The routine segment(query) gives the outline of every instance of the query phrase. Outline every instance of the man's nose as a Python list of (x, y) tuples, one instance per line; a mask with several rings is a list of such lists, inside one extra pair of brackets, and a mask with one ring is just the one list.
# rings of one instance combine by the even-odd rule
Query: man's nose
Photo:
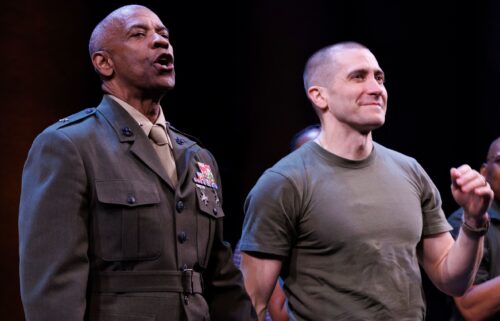
[(153, 44), (155, 48), (169, 48), (170, 44), (169, 39), (160, 34), (156, 33), (155, 33), (153, 37)]
[(380, 81), (375, 78), (369, 78), (369, 80), (367, 82), (367, 89), (369, 93), (374, 94), (378, 94), (378, 95), (382, 94), (384, 86), (383, 82)]

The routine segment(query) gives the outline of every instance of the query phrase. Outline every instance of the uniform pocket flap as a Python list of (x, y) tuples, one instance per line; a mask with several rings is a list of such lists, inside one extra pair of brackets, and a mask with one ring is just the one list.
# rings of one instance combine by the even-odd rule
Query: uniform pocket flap
[(224, 213), (222, 209), (220, 201), (216, 190), (212, 188), (197, 184), (196, 185), (196, 189), (198, 204), (201, 211), (211, 217), (216, 218), (220, 218), (224, 217)]
[(96, 191), (98, 200), (102, 203), (128, 206), (130, 207), (160, 203), (160, 196), (157, 187), (152, 183), (136, 180), (109, 180), (105, 181), (96, 181)]

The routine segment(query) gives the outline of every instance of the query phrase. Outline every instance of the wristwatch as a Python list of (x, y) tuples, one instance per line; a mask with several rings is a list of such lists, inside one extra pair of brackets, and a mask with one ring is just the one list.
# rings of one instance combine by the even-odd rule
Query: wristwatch
[(463, 216), (462, 217), (462, 224), (461, 226), (463, 231), (470, 236), (475, 237), (479, 237), (483, 236), (487, 233), (490, 223), (490, 219), (488, 214), (486, 212), (486, 219), (481, 227), (477, 228), (471, 226), (466, 223)]

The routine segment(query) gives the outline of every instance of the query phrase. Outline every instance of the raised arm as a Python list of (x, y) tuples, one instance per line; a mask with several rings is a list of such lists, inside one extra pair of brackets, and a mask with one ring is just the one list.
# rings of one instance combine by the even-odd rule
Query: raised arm
[(442, 233), (425, 237), (422, 241), (419, 256), (426, 272), (437, 287), (444, 292), (453, 296), (463, 295), (473, 282), (482, 254), (484, 237), (480, 231), (488, 222), (488, 216), (486, 212), (490, 205), (493, 198), (493, 192), (482, 176), (467, 165), (451, 169), (452, 193), (456, 201), (464, 210), (464, 223), (461, 228), (460, 234), (455, 242), (449, 233)]

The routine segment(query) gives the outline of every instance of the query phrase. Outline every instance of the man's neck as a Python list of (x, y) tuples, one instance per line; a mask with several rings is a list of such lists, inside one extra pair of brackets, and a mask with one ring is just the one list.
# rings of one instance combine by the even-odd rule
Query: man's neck
[(371, 131), (365, 134), (354, 130), (352, 128), (348, 129), (344, 126), (322, 126), (322, 130), (319, 136), (315, 140), (321, 147), (334, 154), (343, 158), (351, 160), (363, 160), (369, 156), (373, 148), (373, 141)]
[(116, 90), (116, 88), (110, 88), (103, 85), (103, 91), (108, 94), (112, 95), (123, 101), (127, 103), (133, 107), (146, 117), (153, 123), (155, 123), (160, 113), (161, 105), (160, 107), (160, 102), (163, 95), (147, 95), (138, 93), (134, 93), (127, 91), (120, 90)]

